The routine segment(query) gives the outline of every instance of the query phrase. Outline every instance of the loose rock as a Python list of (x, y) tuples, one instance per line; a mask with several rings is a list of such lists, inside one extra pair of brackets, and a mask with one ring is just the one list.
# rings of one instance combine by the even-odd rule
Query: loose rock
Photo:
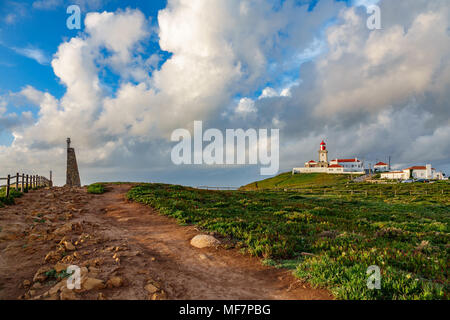
[(144, 288), (151, 294), (157, 293), (156, 292), (160, 289), (158, 288), (152, 284), (150, 283), (148, 283)]
[(212, 236), (208, 235), (197, 235), (191, 240), (190, 244), (193, 246), (197, 248), (214, 247), (219, 245), (220, 243), (221, 242)]
[(81, 289), (77, 290), (77, 291), (81, 292), (95, 290), (103, 289), (105, 286), (102, 280), (94, 278), (87, 277), (84, 281), (82, 281)]
[(122, 286), (124, 282), (122, 278), (118, 276), (114, 276), (107, 281), (106, 286), (109, 288), (117, 287), (121, 287)]
[(66, 249), (66, 250), (73, 251), (76, 249), (74, 245), (70, 242), (69, 241), (65, 241), (64, 244), (64, 245)]

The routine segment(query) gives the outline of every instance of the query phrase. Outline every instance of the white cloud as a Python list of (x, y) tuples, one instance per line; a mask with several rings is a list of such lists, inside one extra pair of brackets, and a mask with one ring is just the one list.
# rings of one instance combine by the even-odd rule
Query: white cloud
[(344, 23), (330, 28), (327, 33), (327, 38), (330, 50), (317, 64), (317, 71), (323, 79), (320, 89), (322, 96), (315, 114), (323, 114), (331, 116), (336, 112), (354, 112), (358, 110), (373, 112), (390, 105), (407, 101), (411, 97), (429, 90), (437, 83), (442, 83), (438, 72), (442, 67), (442, 61), (450, 55), (450, 41), (446, 29), (449, 11), (448, 6), (440, 11), (428, 12), (417, 15), (411, 26), (406, 32), (401, 25), (394, 25), (381, 31), (369, 32), (364, 26), (363, 17), (357, 15), (354, 10), (347, 10), (341, 15)]
[(64, 1), (62, 0), (39, 0), (33, 2), (32, 7), (39, 10), (50, 10), (55, 9), (60, 6), (63, 5)]
[(15, 47), (10, 48), (15, 51), (17, 53), (21, 55), (34, 60), (40, 64), (44, 65), (48, 64), (50, 59), (49, 58), (41, 49), (37, 48), (29, 47), (23, 48)]
[(270, 87), (266, 87), (262, 92), (258, 99), (261, 99), (266, 98), (275, 97), (279, 95), (277, 91), (274, 89)]
[(80, 6), (83, 11), (100, 9), (106, 1), (102, 0), (38, 0), (33, 2), (32, 7), (38, 10), (53, 10), (59, 7), (64, 6), (76, 5)]
[(26, 86), (26, 87), (21, 90), (19, 94), (23, 96), (29, 101), (38, 106), (43, 102), (45, 95), (44, 93), (40, 91), (29, 85)]
[(239, 114), (244, 115), (251, 112), (256, 112), (255, 103), (252, 99), (246, 98), (241, 98), (238, 105), (236, 108), (235, 112)]
[(4, 3), (3, 11), (7, 12), (3, 18), (0, 18), (7, 24), (14, 24), (20, 20), (22, 18), (26, 16), (27, 12), (26, 8), (26, 4), (24, 3), (13, 1), (8, 1)]

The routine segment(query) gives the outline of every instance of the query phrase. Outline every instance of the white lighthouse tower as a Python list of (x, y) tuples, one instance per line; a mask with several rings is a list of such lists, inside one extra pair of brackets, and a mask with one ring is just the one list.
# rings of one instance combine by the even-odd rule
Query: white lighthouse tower
[(328, 167), (328, 151), (326, 148), (326, 143), (322, 140), (319, 151), (319, 167)]

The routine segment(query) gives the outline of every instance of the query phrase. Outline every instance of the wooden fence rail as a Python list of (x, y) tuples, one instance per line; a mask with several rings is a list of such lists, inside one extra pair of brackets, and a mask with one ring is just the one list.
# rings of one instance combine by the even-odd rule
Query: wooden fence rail
[[(11, 187), (15, 187), (15, 190), (18, 191), (24, 192), (24, 191), (32, 188), (41, 187), (52, 187), (52, 172), (50, 172), (50, 179), (43, 176), (35, 175), (31, 175), (22, 173), (22, 174), (17, 173), (14, 175), (8, 174), (7, 177), (0, 177), (0, 188), (6, 187), (6, 194), (5, 192), (6, 198), (10, 196)], [(6, 184), (2, 185), (2, 181), (6, 181)]]

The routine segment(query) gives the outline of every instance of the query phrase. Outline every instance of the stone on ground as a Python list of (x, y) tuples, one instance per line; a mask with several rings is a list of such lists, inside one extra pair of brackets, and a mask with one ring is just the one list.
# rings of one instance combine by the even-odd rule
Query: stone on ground
[(201, 248), (212, 247), (218, 246), (220, 243), (221, 242), (212, 236), (208, 235), (197, 235), (190, 241), (191, 245), (197, 248)]
[(109, 279), (106, 284), (107, 287), (110, 288), (116, 287), (117, 288), (122, 286), (124, 281), (123, 280), (122, 278), (118, 276), (114, 276)]
[(151, 283), (148, 283), (144, 288), (151, 294), (156, 293), (159, 289), (159, 288), (155, 286)]

